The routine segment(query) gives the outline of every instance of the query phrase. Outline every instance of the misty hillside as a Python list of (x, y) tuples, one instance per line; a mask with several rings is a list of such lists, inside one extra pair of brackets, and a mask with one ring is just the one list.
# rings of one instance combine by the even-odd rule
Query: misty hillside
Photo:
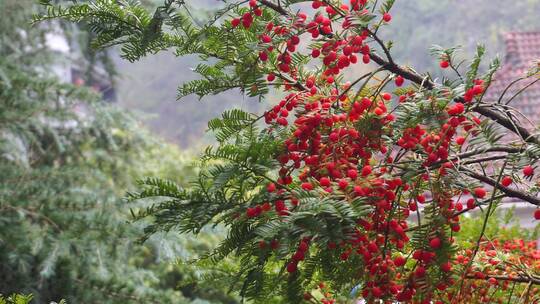
[[(511, 7), (504, 0), (437, 0), (425, 0), (413, 1), (397, 0), (395, 10), (401, 12), (392, 20), (391, 25), (382, 30), (383, 37), (395, 37), (394, 52), (399, 62), (413, 66), (419, 71), (437, 71), (437, 60), (430, 57), (428, 50), (432, 43), (447, 46), (463, 45), (467, 56), (472, 55), (477, 41), (486, 44), (489, 56), (493, 57), (498, 53), (505, 53), (501, 34), (508, 31), (527, 31), (540, 30), (540, 0), (514, 0)], [(161, 136), (186, 148), (208, 143), (211, 137), (205, 134), (206, 122), (210, 119), (219, 115), (224, 109), (238, 107), (249, 109), (263, 106), (256, 101), (242, 96), (240, 92), (223, 94), (206, 98), (200, 102), (196, 96), (185, 97), (182, 101), (176, 101), (176, 88), (182, 83), (198, 76), (190, 70), (197, 65), (197, 58), (177, 58), (168, 52), (148, 57), (133, 65), (118, 58), (116, 61), (122, 78), (118, 82), (118, 88), (121, 105), (140, 114), (151, 128)], [(215, 0), (199, 0), (187, 2), (193, 7), (194, 13), (200, 15), (220, 7), (224, 2)], [(447, 30), (446, 35), (437, 35), (441, 28)]]

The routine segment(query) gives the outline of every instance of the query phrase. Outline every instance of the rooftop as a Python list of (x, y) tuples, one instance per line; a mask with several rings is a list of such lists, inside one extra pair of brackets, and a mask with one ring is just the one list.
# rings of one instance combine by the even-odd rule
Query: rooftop
[[(510, 84), (517, 79), (526, 76), (528, 72), (540, 59), (540, 32), (510, 32), (504, 35), (506, 47), (506, 55), (501, 69), (495, 74), (493, 82), (485, 97), (490, 101), (496, 101), (499, 97)], [(533, 84), (522, 93), (511, 101), (509, 105), (516, 108), (536, 126), (540, 123), (540, 81)], [(503, 103), (507, 103), (509, 99), (521, 90), (539, 78), (537, 77), (530, 77), (514, 84), (507, 92), (502, 100)], [(530, 125), (531, 129), (534, 126)]]

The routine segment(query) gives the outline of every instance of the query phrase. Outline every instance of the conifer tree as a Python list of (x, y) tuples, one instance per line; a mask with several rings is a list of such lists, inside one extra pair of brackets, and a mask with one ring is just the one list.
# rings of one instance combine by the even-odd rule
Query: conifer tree
[[(216, 134), (218, 145), (207, 149), (200, 158), (204, 165), (191, 186), (184, 188), (164, 180), (148, 179), (141, 184), (141, 191), (128, 195), (131, 201), (160, 197), (164, 201), (134, 215), (137, 219), (151, 218), (153, 222), (145, 231), (150, 235), (158, 231), (200, 232), (205, 226), (222, 224), (229, 228), (228, 237), (206, 257), (205, 262), (218, 262), (227, 256), (237, 256), (242, 268), (228, 279), (241, 296), (264, 304), (280, 296), (282, 302), (334, 303), (345, 296), (373, 303), (497, 303), (508, 302), (533, 303), (539, 300), (540, 264), (535, 242), (487, 239), (484, 233), (500, 201), (510, 197), (540, 207), (536, 167), (540, 152), (540, 139), (536, 128), (526, 124), (509, 104), (514, 97), (503, 94), (495, 99), (486, 97), (500, 63), (498, 59), (490, 61), (486, 70), (479, 69), (486, 49), (478, 45), (476, 57), (464, 64), (457, 48), (432, 47), (431, 52), (446, 76), (440, 80), (397, 63), (392, 56), (392, 42), (381, 40), (380, 35), (392, 22), (394, 0), (228, 1), (207, 25), (194, 23), (184, 2), (168, 0), (152, 14), (146, 11), (136, 2), (98, 0), (64, 7), (48, 5), (48, 13), (35, 20), (60, 18), (90, 24), (96, 35), (94, 46), (100, 48), (121, 44), (122, 56), (131, 61), (162, 50), (173, 49), (179, 55), (198, 55), (202, 61), (195, 69), (202, 78), (179, 86), (179, 98), (193, 93), (201, 97), (240, 88), (246, 95), (264, 97), (271, 93), (282, 95), (282, 100), (261, 114), (232, 110), (209, 122), (209, 129)], [(477, 223), (481, 230), (472, 244), (457, 243), (461, 231), (460, 217), (480, 208), (482, 216)], [(540, 67), (537, 61), (521, 81), (538, 82)], [(372, 71), (357, 76), (352, 66), (371, 63)], [(540, 211), (530, 214), (540, 220)]]

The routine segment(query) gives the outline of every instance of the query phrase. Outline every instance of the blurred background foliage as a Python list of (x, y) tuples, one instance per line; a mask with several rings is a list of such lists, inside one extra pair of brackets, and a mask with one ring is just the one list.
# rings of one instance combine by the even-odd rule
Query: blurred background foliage
[[(219, 229), (210, 230), (199, 237), (158, 234), (142, 245), (136, 242), (142, 234), (143, 223), (130, 223), (129, 209), (143, 206), (128, 206), (121, 200), (127, 190), (134, 189), (137, 177), (160, 176), (184, 185), (197, 168), (192, 165), (191, 154), (159, 139), (123, 109), (102, 100), (100, 95), (90, 88), (63, 82), (53, 76), (55, 67), (79, 63), (81, 58), (66, 58), (47, 48), (47, 35), (53, 32), (74, 37), (82, 31), (52, 24), (29, 27), (30, 14), (37, 8), (32, 0), (0, 0), (0, 294), (9, 295), (15, 292), (34, 295), (32, 303), (47, 303), (64, 299), (71, 303), (238, 303), (219, 282), (202, 285), (195, 283), (205, 272), (188, 264), (175, 263), (178, 258), (191, 259), (208, 250), (222, 236)], [(14, 297), (0, 301), (19, 303)]]

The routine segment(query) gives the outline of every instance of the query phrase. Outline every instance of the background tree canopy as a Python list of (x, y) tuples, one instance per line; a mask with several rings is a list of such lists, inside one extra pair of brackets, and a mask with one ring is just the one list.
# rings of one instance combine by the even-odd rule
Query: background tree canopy
[(66, 26), (63, 33), (57, 23), (30, 27), (30, 16), (38, 10), (31, 0), (1, 0), (0, 5), (0, 287), (0, 294), (8, 295), (15, 292), (34, 295), (32, 303), (47, 303), (64, 299), (71, 303), (189, 303), (198, 299), (199, 303), (236, 303), (233, 297), (226, 295), (219, 284), (198, 286), (196, 278), (205, 273), (190, 266), (173, 263), (179, 257), (190, 259), (205, 251), (221, 237), (218, 229), (196, 237), (191, 236), (163, 235), (151, 238), (143, 246), (136, 241), (142, 236), (142, 224), (131, 224), (129, 209), (147, 206), (151, 201), (127, 207), (122, 198), (128, 190), (133, 188), (137, 179), (147, 176), (161, 176), (185, 185), (187, 178), (196, 172), (190, 155), (158, 139), (124, 110), (103, 101), (92, 89), (61, 82), (54, 75), (54, 67), (73, 66), (82, 61), (79, 56), (72, 60), (47, 48), (47, 35), (54, 33), (72, 38), (77, 43), (84, 39), (78, 36), (85, 29)]

